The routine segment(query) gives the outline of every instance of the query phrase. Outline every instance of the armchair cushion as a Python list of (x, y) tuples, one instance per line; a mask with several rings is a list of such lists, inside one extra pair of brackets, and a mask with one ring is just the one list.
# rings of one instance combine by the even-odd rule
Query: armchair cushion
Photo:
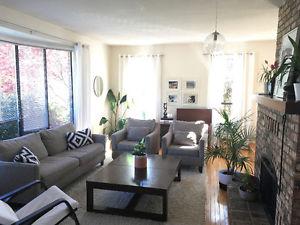
[(152, 120), (142, 120), (130, 118), (128, 118), (127, 124), (127, 128), (132, 127), (148, 127), (150, 130), (151, 133), (154, 129), (156, 124), (155, 125), (155, 121), (154, 119)]
[(0, 200), (0, 224), (5, 225), (9, 225), (18, 221), (19, 220), (16, 214), (10, 206), (6, 203)]
[(202, 130), (204, 126), (204, 121), (186, 122), (188, 121), (174, 121), (173, 124), (173, 129), (174, 133), (176, 131), (195, 132), (197, 136), (197, 139), (199, 139), (201, 138)]
[[(24, 136), (8, 140), (0, 141), (0, 160), (7, 161), (13, 161), (14, 158), (17, 153), (24, 146), (30, 149), (38, 158), (40, 160), (48, 156), (48, 153), (43, 143), (39, 134), (37, 133), (31, 133), (33, 134), (24, 135)], [(52, 146), (54, 142), (53, 141)]]
[(174, 134), (174, 141), (173, 139), (174, 144), (181, 145), (193, 146), (193, 145), (197, 144), (197, 136), (195, 132), (178, 131), (175, 131)]
[(131, 152), (134, 148), (134, 146), (139, 142), (135, 141), (132, 141), (124, 140), (118, 143), (118, 148), (117, 146), (118, 151)]
[[(19, 219), (22, 219), (30, 214), (35, 212), (45, 206), (49, 204), (58, 199), (62, 198), (68, 201), (72, 207), (73, 209), (77, 209), (79, 206), (78, 202), (73, 199), (66, 194), (57, 187), (56, 186), (52, 186), (47, 190), (37, 197), (31, 201), (19, 210), (16, 213)], [(55, 224), (65, 217), (65, 216), (69, 214), (69, 210), (65, 204), (60, 204), (44, 215), (33, 223), (35, 225), (40, 224), (38, 225), (47, 224)]]
[(71, 132), (75, 132), (74, 124), (70, 123), (62, 126), (46, 130), (40, 132), (41, 138), (49, 154), (50, 155), (54, 155), (61, 152), (65, 151), (67, 148), (66, 133)]
[(200, 151), (199, 145), (188, 146), (174, 145), (170, 145), (168, 148), (168, 154), (171, 155), (175, 155), (182, 156), (184, 155), (192, 157), (199, 157), (199, 149)]
[(151, 131), (149, 127), (128, 127), (127, 132), (127, 140), (132, 141), (139, 141), (147, 136)]

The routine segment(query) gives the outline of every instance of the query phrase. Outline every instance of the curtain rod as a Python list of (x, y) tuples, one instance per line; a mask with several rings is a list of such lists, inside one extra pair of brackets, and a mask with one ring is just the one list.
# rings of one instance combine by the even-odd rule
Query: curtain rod
[(150, 54), (142, 55), (138, 54), (140, 55), (120, 55), (121, 58), (125, 57), (123, 58), (130, 57), (144, 57), (145, 56), (150, 57), (154, 57), (158, 56), (161, 57), (165, 55), (161, 54)]
[(42, 36), (59, 40), (66, 42), (73, 45), (75, 44), (75, 42), (65, 39), (58, 37), (57, 36), (46, 33), (36, 30), (29, 28), (28, 27), (17, 24), (10, 22), (5, 21), (0, 19), (0, 25), (1, 25), (9, 29), (13, 29), (16, 30), (20, 32), (24, 32), (29, 34), (34, 35), (34, 34)]

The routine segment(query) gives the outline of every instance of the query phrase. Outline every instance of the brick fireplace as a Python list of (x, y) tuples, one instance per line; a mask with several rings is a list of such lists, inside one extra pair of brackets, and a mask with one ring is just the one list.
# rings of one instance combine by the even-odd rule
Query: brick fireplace
[(286, 102), (262, 96), (258, 96), (258, 103), (257, 134), (256, 146), (255, 171), (256, 176), (261, 177), (261, 190), (262, 198), (265, 202), (266, 209), (269, 213), (270, 218), (277, 225), (300, 225), (300, 102)]

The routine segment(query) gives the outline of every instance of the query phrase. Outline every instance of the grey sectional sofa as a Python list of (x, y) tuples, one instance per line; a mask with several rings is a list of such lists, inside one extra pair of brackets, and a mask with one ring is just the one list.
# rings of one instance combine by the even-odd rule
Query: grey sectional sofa
[[(15, 189), (17, 187), (37, 179), (41, 179), (47, 186), (56, 185), (60, 187), (64, 187), (68, 184), (100, 163), (103, 164), (105, 157), (105, 149), (106, 137), (103, 135), (93, 135), (92, 138), (95, 143), (73, 150), (67, 151), (66, 133), (75, 131), (73, 124), (67, 124), (60, 127), (26, 135), (18, 138), (2, 141), (0, 141), (0, 195)], [(38, 158), (41, 163), (38, 165), (26, 163), (17, 163), (13, 162), (13, 159), (16, 154), (23, 146), (27, 146)]]

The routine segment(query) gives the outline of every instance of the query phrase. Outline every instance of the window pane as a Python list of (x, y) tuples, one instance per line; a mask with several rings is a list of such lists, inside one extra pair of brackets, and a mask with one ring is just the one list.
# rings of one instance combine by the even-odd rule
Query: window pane
[(67, 123), (72, 121), (72, 89), (71, 66), (71, 60), (69, 51), (46, 49), (47, 69), (48, 93), (49, 114), (50, 127), (53, 127)]
[(48, 117), (46, 100), (45, 93), (46, 88), (45, 87), (44, 64), (43, 55), (43, 49), (34, 47), (23, 46), (19, 46), (19, 63), (20, 75), (21, 97), (21, 104), (23, 116), (24, 132), (48, 127)]
[(15, 60), (15, 46), (11, 44), (7, 43), (0, 42), (0, 140), (11, 138), (18, 136), (19, 131), (18, 130), (18, 116), (17, 95), (16, 77)]

